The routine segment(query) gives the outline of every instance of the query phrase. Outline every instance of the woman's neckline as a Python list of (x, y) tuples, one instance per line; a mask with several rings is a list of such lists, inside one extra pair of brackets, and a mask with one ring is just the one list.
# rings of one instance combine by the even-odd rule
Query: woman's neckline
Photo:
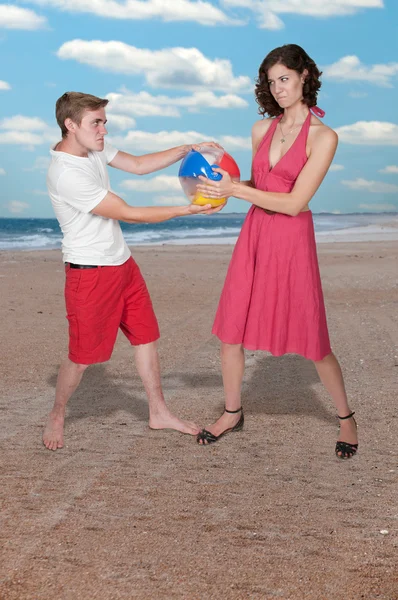
[(270, 152), (272, 144), (273, 139), (275, 135), (276, 129), (279, 123), (282, 118), (284, 113), (283, 113), (275, 119), (276, 124), (273, 130), (270, 134), (270, 141), (267, 153), (268, 161), (268, 172), (272, 172), (279, 164), (295, 145), (297, 141), (301, 135), (307, 122), (311, 117), (311, 111), (308, 111), (308, 115), (307, 115), (305, 120), (302, 125), (300, 130), (292, 144), (288, 149), (279, 159), (274, 165), (271, 165), (270, 156)]

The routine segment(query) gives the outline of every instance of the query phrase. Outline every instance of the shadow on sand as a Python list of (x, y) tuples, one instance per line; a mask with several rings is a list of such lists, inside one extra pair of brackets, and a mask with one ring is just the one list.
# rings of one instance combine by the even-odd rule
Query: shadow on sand
[[(245, 408), (245, 413), (273, 415), (292, 414), (312, 415), (319, 419), (335, 423), (334, 413), (326, 410), (314, 388), (316, 384), (320, 385), (320, 381), (313, 362), (297, 355), (287, 355), (276, 357), (258, 352), (256, 354), (248, 353), (246, 359), (246, 371), (242, 394), (242, 403)], [(179, 377), (188, 388), (222, 388), (222, 375), (208, 374), (195, 375), (197, 374), (180, 373)], [(223, 396), (216, 392), (215, 402), (220, 397), (220, 412), (223, 408)]]
[[(335, 421), (334, 415), (325, 409), (313, 386), (320, 383), (313, 363), (297, 355), (286, 355), (278, 358), (260, 353), (249, 353), (247, 357), (247, 367), (242, 397), (242, 401), (246, 414), (260, 414), (271, 415), (294, 414), (312, 415), (319, 419), (331, 422)], [(74, 421), (90, 416), (99, 417), (106, 417), (118, 411), (125, 411), (133, 415), (138, 421), (148, 421), (148, 407), (142, 383), (137, 375), (120, 376), (116, 378), (106, 369), (106, 365), (92, 365), (85, 373), (79, 387), (68, 404), (68, 418)], [(221, 373), (201, 373), (173, 372), (162, 374), (163, 389), (169, 395), (184, 388), (197, 390), (199, 398), (211, 396), (223, 409), (223, 397)], [(56, 372), (48, 381), (55, 388)]]

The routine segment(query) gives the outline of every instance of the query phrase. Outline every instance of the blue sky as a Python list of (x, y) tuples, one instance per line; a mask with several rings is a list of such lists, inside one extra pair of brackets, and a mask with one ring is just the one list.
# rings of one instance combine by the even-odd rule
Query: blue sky
[[(254, 81), (261, 61), (270, 50), (285, 43), (297, 43), (305, 49), (323, 71), (323, 84), (318, 103), (326, 112), (325, 122), (339, 133), (339, 146), (332, 169), (310, 205), (314, 212), (373, 212), (398, 210), (398, 58), (396, 36), (398, 3), (392, 0), (120, 0), (25, 0), (0, 5), (0, 43), (2, 58), (0, 72), (0, 217), (53, 217), (53, 212), (46, 191), (45, 179), (49, 145), (60, 137), (53, 113), (56, 99), (66, 91), (81, 91), (109, 98), (109, 140), (122, 150), (136, 154), (143, 154), (181, 144), (213, 139), (222, 143), (235, 158), (245, 179), (249, 177), (251, 160), (250, 135), (252, 125), (259, 117), (253, 94)], [(131, 204), (181, 204), (182, 194), (177, 178), (178, 164), (156, 175), (138, 179), (110, 168), (112, 188)], [(227, 211), (247, 211), (247, 203), (231, 198)]]

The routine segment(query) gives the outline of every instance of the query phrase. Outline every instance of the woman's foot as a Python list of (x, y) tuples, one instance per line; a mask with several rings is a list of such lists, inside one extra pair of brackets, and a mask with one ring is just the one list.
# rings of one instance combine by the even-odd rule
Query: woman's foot
[(354, 416), (354, 411), (346, 416), (338, 416), (340, 428), (340, 431), (335, 450), (337, 456), (342, 459), (347, 459), (352, 457), (356, 454), (358, 446), (357, 425)]
[(225, 434), (235, 431), (239, 431), (243, 428), (244, 420), (243, 410), (242, 407), (234, 411), (225, 410), (221, 417), (216, 422), (200, 432), (197, 436), (197, 442), (201, 445), (207, 445), (216, 441)]

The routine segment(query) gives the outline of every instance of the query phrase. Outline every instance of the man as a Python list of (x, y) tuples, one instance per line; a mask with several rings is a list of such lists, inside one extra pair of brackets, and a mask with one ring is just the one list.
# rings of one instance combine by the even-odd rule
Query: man
[(109, 100), (77, 92), (69, 92), (58, 98), (56, 105), (56, 117), (63, 139), (50, 150), (52, 158), (47, 177), (48, 192), (63, 234), (62, 250), (66, 273), (65, 296), (67, 315), (69, 323), (69, 356), (61, 365), (57, 380), (55, 402), (43, 432), (43, 442), (47, 449), (54, 451), (63, 447), (64, 416), (67, 402), (80, 383), (84, 371), (91, 364), (107, 361), (111, 356), (119, 326), (135, 349), (135, 362), (149, 401), (149, 427), (155, 429), (168, 428), (193, 435), (200, 431), (195, 424), (180, 420), (169, 411), (165, 403), (162, 391), (156, 341), (159, 337), (159, 329), (145, 281), (133, 259), (121, 232), (119, 221), (131, 223), (160, 222), (179, 216), (201, 213), (209, 214), (218, 211), (208, 206), (132, 207), (111, 191), (106, 165), (137, 175), (152, 173), (173, 164), (185, 156), (190, 149), (200, 147), (187, 145), (143, 156), (134, 156), (117, 150), (103, 140), (107, 133), (105, 107)]

